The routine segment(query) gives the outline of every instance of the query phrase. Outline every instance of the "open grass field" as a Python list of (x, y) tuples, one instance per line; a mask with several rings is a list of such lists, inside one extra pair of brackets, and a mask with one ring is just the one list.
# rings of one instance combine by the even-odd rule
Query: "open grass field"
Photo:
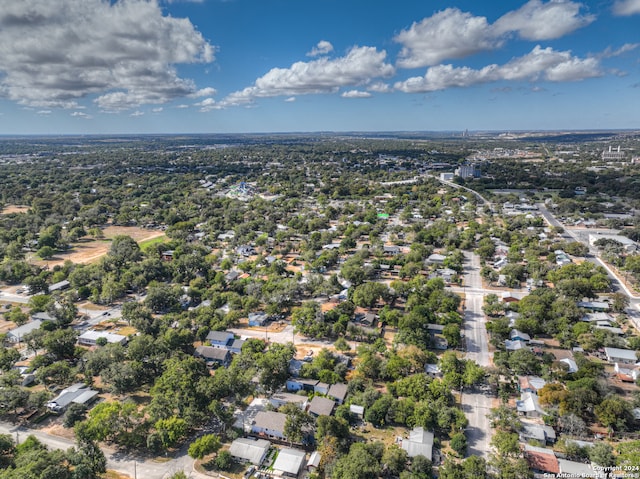
[(98, 260), (106, 254), (110, 247), (111, 241), (115, 236), (122, 235), (128, 235), (140, 244), (147, 244), (151, 241), (162, 241), (166, 236), (163, 231), (145, 229), (138, 227), (114, 226), (108, 226), (103, 229), (104, 238), (100, 239), (94, 239), (84, 238), (80, 241), (71, 245), (73, 247), (68, 251), (63, 253), (59, 253), (49, 260), (41, 260), (34, 255), (29, 260), (39, 266), (45, 266), (52, 267), (58, 265), (62, 265), (67, 259), (75, 263), (84, 264), (91, 263)]

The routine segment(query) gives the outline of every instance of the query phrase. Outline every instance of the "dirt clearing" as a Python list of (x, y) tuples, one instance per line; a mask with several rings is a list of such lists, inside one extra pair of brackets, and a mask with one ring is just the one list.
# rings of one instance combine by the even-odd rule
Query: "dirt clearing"
[(75, 263), (84, 264), (96, 261), (107, 253), (111, 244), (111, 239), (119, 235), (126, 235), (131, 237), (138, 243), (165, 236), (164, 231), (146, 229), (137, 227), (113, 226), (109, 226), (102, 229), (105, 238), (97, 239), (84, 238), (78, 242), (71, 245), (72, 247), (69, 251), (62, 253), (57, 253), (51, 260), (40, 260), (34, 255), (31, 262), (40, 266), (44, 266), (53, 267), (57, 265), (62, 265), (67, 259)]

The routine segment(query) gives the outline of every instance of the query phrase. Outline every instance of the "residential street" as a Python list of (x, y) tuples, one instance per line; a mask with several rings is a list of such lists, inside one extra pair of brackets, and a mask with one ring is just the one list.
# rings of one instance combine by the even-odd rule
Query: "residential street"
[[(476, 361), (480, 366), (491, 366), (491, 360), (488, 347), (488, 342), (482, 308), (484, 295), (481, 282), (479, 257), (471, 253), (465, 253), (466, 258), (464, 276), (465, 311), (464, 320), (464, 332), (466, 344), (466, 358)], [(485, 389), (478, 388), (473, 390), (464, 390), (461, 399), (462, 407), (469, 421), (467, 431), (468, 447), (468, 455), (477, 455), (487, 457), (490, 449), (491, 429), (490, 422), (487, 417), (492, 405), (492, 398)]]
[[(162, 462), (152, 459), (142, 458), (102, 447), (107, 460), (107, 468), (137, 479), (165, 479), (179, 471), (184, 471), (189, 478), (200, 479), (209, 477), (193, 470), (194, 460), (186, 454), (186, 447), (181, 450), (176, 458)], [(61, 437), (49, 434), (39, 430), (18, 426), (2, 421), (0, 425), (0, 434), (8, 434), (21, 443), (31, 434), (50, 448), (65, 450), (75, 446), (74, 441)]]

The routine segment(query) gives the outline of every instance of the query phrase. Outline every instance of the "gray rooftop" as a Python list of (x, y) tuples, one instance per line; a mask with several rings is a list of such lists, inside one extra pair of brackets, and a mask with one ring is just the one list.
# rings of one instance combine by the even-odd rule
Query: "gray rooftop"
[(414, 457), (418, 455), (424, 455), (427, 459), (432, 460), (432, 452), (434, 436), (433, 432), (426, 431), (421, 427), (415, 427), (410, 433), (408, 439), (402, 439), (402, 447), (407, 453), (409, 457)]
[(309, 406), (308, 413), (318, 416), (324, 415), (329, 416), (331, 415), (336, 404), (333, 400), (325, 397), (319, 396), (314, 396)]
[(280, 451), (273, 465), (274, 470), (297, 476), (303, 465), (306, 456), (305, 452), (300, 450), (287, 448), (280, 449)]
[(229, 449), (229, 452), (232, 456), (251, 463), (258, 466), (261, 464), (270, 446), (270, 442), (263, 439), (258, 439), (240, 438), (233, 441)]

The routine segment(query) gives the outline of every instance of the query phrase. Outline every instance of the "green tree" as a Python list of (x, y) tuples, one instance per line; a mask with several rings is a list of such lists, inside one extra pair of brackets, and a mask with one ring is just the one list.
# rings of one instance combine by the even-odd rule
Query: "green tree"
[(189, 456), (195, 459), (200, 459), (219, 450), (222, 445), (218, 436), (214, 434), (206, 434), (194, 440), (188, 448), (188, 452)]
[(332, 479), (370, 479), (378, 476), (381, 470), (379, 461), (370, 451), (365, 444), (360, 443), (356, 443), (351, 446), (348, 454), (341, 457), (335, 464)]
[(164, 447), (169, 448), (175, 446), (178, 442), (184, 438), (188, 430), (187, 422), (184, 419), (173, 416), (165, 419), (160, 419), (156, 421), (154, 427), (160, 435)]
[(520, 454), (519, 439), (517, 433), (502, 431), (498, 430), (493, 436), (491, 440), (491, 444), (502, 457), (515, 457)]
[(395, 444), (393, 444), (387, 447), (382, 457), (381, 462), (388, 472), (390, 474), (397, 477), (406, 467), (408, 456), (406, 451)]
[(455, 451), (462, 457), (466, 452), (467, 446), (467, 442), (466, 437), (463, 432), (457, 432), (451, 436), (450, 443), (451, 448)]

